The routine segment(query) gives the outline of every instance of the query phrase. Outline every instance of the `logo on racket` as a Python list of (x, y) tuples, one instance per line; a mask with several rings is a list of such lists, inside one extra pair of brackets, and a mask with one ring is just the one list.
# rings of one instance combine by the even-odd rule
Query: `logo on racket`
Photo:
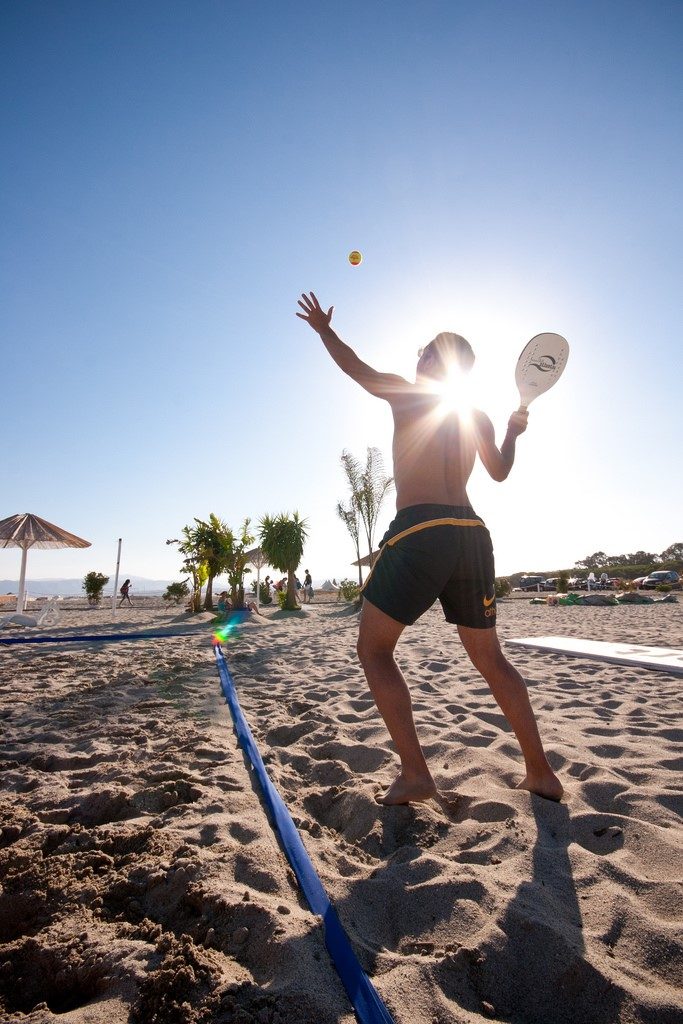
[(556, 365), (556, 359), (549, 355), (544, 355), (539, 358), (538, 362), (531, 362), (530, 365), (542, 372), (548, 372), (553, 370)]

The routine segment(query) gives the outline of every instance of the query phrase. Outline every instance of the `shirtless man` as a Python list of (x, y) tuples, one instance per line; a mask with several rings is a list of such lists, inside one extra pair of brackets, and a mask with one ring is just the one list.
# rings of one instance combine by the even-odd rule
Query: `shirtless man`
[(493, 425), (484, 413), (475, 409), (469, 418), (447, 409), (442, 399), (444, 382), (449, 372), (468, 373), (475, 359), (468, 342), (456, 334), (440, 334), (420, 352), (414, 384), (397, 375), (380, 373), (362, 361), (330, 328), (333, 306), (325, 313), (313, 292), (298, 301), (302, 311), (296, 314), (313, 328), (338, 366), (369, 393), (388, 402), (394, 418), (393, 454), (397, 515), (382, 540), (380, 553), (365, 585), (357, 651), (372, 694), (393, 741), (401, 763), (400, 773), (379, 802), (394, 805), (429, 799), (438, 793), (416, 733), (408, 687), (393, 655), (404, 626), (412, 624), (439, 598), (447, 621), (455, 624), (468, 656), (487, 683), (520, 743), (527, 771), (518, 787), (557, 801), (562, 797), (562, 785), (547, 761), (523, 679), (503, 655), (497, 636), (493, 552), (489, 532), (470, 506), (466, 488), (477, 453), (492, 479), (505, 481), (514, 462), (516, 439), (527, 427), (527, 413), (513, 413), (501, 449), (496, 446)]

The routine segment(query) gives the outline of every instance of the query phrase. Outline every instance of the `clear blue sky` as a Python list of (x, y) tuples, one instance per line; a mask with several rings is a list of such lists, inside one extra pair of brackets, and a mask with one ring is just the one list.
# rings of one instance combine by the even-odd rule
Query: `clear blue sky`
[[(2, 456), (0, 518), (29, 510), (93, 541), (88, 551), (36, 552), (29, 560), (29, 577), (81, 576), (91, 569), (113, 573), (116, 538), (124, 537), (123, 573), (178, 579), (176, 551), (163, 543), (194, 517), (215, 512), (236, 528), (244, 517), (298, 508), (311, 527), (305, 562), (316, 579), (352, 573), (352, 544), (334, 511), (346, 488), (338, 458), (345, 447), (362, 456), (368, 444), (390, 451), (389, 412), (336, 369), (315, 335), (294, 315), (298, 293), (311, 288), (336, 309), (334, 326), (376, 368), (411, 375), (417, 347), (445, 328), (469, 337), (499, 438), (517, 401), (513, 368), (523, 344), (540, 330), (558, 331), (572, 344), (568, 370), (553, 392), (537, 399), (509, 481), (496, 485), (475, 469), (469, 495), (493, 533), (498, 572), (562, 567), (594, 551), (660, 550), (682, 538), (680, 330), (683, 4), (675, 2), (346, 2), (26, 2), (0, 7), (3, 160), (0, 186)], [(0, 550), (0, 577), (18, 576), (19, 552)], [(346, 262), (353, 247), (365, 255), (359, 269)]]

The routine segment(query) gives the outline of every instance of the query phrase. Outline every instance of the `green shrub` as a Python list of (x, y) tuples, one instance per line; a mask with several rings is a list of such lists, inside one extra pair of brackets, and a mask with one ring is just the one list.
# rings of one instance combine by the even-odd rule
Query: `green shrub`
[(184, 600), (188, 598), (190, 594), (190, 588), (187, 581), (183, 581), (169, 584), (161, 598), (166, 602), (171, 602), (176, 605), (180, 604)]
[(287, 596), (288, 598), (287, 590), (283, 588), (282, 590), (276, 590), (275, 592), (277, 596), (278, 604), (280, 609), (283, 610), (287, 607)]
[(360, 588), (357, 582), (350, 579), (345, 579), (340, 582), (339, 587), (342, 596), (345, 600), (350, 602), (358, 600), (360, 593)]
[(504, 577), (495, 578), (495, 594), (496, 598), (502, 598), (507, 596), (512, 590), (510, 580)]
[(667, 583), (661, 583), (656, 586), (656, 590), (663, 593), (669, 593), (672, 589), (672, 585)]
[(567, 572), (560, 572), (558, 576), (557, 589), (558, 593), (566, 594), (568, 590), (568, 581), (569, 577)]
[[(259, 588), (259, 600), (261, 605), (268, 605), (272, 604), (273, 598), (268, 586), (262, 581)], [(253, 594), (256, 595), (257, 584), (256, 581), (252, 581), (251, 588)]]
[(109, 577), (98, 572), (92, 571), (85, 576), (82, 586), (86, 594), (88, 601), (91, 606), (96, 606), (100, 603), (104, 586), (109, 582)]

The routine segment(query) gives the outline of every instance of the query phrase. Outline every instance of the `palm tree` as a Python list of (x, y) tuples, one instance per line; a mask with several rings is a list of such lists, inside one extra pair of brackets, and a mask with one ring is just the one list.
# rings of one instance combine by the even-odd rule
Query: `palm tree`
[(194, 531), (194, 539), (196, 547), (207, 567), (208, 575), (204, 606), (205, 610), (213, 610), (213, 582), (215, 577), (225, 571), (228, 565), (234, 544), (234, 538), (232, 532), (225, 522), (219, 519), (215, 514), (211, 513), (208, 522), (195, 518), (196, 527)]
[(304, 546), (307, 536), (306, 521), (300, 518), (296, 510), (291, 517), (286, 512), (276, 516), (265, 515), (260, 522), (260, 545), (269, 565), (281, 572), (287, 572), (287, 595), (284, 607), (287, 610), (297, 610), (298, 606), (296, 598), (295, 573), (302, 559)]
[[(367, 540), (371, 567), (373, 563), (374, 533), (382, 504), (387, 493), (393, 485), (393, 478), (385, 476), (382, 454), (377, 447), (368, 447), (365, 469), (349, 451), (342, 452), (341, 460), (351, 491), (351, 509), (357, 510)], [(351, 533), (351, 526), (347, 521), (347, 526)]]

